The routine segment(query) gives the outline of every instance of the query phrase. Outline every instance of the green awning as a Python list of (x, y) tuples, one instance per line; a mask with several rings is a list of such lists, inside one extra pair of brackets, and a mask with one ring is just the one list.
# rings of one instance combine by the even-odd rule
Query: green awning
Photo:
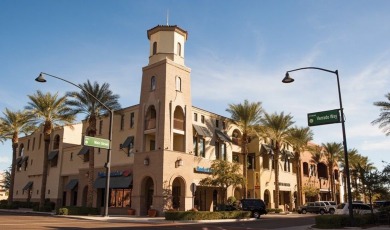
[(65, 187), (65, 190), (73, 190), (78, 184), (78, 179), (73, 179), (69, 181)]
[(80, 155), (84, 155), (88, 153), (89, 152), (89, 148), (91, 147), (87, 146), (83, 146), (79, 153), (77, 154)]
[(216, 128), (216, 132), (218, 139), (224, 142), (232, 142), (229, 136), (221, 131), (217, 129)]
[(262, 150), (267, 154), (272, 155), (274, 154), (271, 146), (270, 145), (262, 144), (261, 147), (260, 152), (262, 152)]
[(30, 190), (32, 188), (33, 184), (33, 183), (34, 182), (30, 181), (24, 186), (23, 190)]
[(48, 160), (50, 161), (54, 159), (54, 158), (58, 156), (59, 150), (54, 150), (50, 152), (48, 156)]
[[(125, 176), (112, 177), (111, 175), (110, 180), (110, 188), (121, 188), (125, 189), (126, 188), (130, 188), (130, 186), (132, 182), (132, 176), (123, 177)], [(94, 188), (99, 189), (106, 188), (106, 177), (100, 177), (96, 179), (94, 183)]]
[(131, 148), (134, 143), (134, 136), (131, 136), (127, 137), (123, 144), (122, 143), (121, 148)]
[(197, 125), (193, 125), (194, 128), (196, 132), (199, 136), (207, 137), (211, 137), (212, 135), (212, 134), (208, 129), (207, 127)]

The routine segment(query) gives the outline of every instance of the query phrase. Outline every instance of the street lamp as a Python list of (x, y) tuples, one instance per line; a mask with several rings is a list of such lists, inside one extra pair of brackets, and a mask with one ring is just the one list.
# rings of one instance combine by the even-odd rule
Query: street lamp
[(338, 70), (333, 71), (321, 68), (315, 67), (305, 67), (296, 69), (288, 71), (287, 71), (285, 76), (283, 80), (281, 81), (284, 83), (291, 83), (295, 80), (289, 76), (290, 71), (291, 72), (308, 69), (314, 69), (323, 71), (335, 74), (337, 78), (338, 93), (339, 97), (340, 110), (341, 122), (342, 126), (343, 142), (344, 152), (345, 164), (347, 180), (347, 191), (348, 195), (349, 213), (351, 220), (353, 219), (352, 199), (351, 190), (350, 179), (349, 166), (348, 157), (347, 144), (345, 128), (345, 124), (343, 108), (342, 103), (341, 93), (339, 79)]
[(44, 83), (47, 81), (45, 80), (44, 75), (52, 77), (66, 82), (80, 89), (84, 92), (86, 93), (103, 106), (110, 113), (109, 132), (109, 147), (107, 150), (107, 160), (105, 164), (106, 172), (106, 177), (105, 194), (105, 198), (104, 211), (103, 216), (106, 217), (108, 216), (108, 210), (109, 192), (110, 178), (110, 174), (111, 150), (112, 132), (112, 128), (114, 111), (109, 108), (102, 102), (89, 92), (78, 85), (69, 81), (53, 75), (42, 72), (41, 72), (37, 78), (34, 80), (38, 82)]

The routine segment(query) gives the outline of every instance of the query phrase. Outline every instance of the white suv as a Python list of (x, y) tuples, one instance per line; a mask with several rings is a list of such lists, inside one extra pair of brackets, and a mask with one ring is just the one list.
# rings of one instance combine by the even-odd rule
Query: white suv
[(334, 214), (336, 209), (337, 205), (335, 201), (322, 201), (320, 202), (324, 202), (326, 206), (326, 212), (332, 214)]
[[(371, 209), (369, 205), (360, 203), (353, 203), (352, 205), (353, 209), (353, 213), (360, 214), (367, 214), (371, 213)], [(334, 214), (343, 215), (348, 215), (349, 213), (349, 204), (347, 203), (342, 203), (337, 206), (337, 208)]]

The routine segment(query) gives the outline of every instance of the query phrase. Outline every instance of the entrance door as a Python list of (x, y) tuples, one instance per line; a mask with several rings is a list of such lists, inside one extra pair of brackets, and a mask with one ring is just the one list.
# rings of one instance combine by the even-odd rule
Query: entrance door
[(146, 210), (152, 209), (151, 208), (153, 204), (154, 186), (153, 180), (150, 178), (148, 178), (145, 184), (145, 192), (146, 192), (145, 196), (145, 200)]

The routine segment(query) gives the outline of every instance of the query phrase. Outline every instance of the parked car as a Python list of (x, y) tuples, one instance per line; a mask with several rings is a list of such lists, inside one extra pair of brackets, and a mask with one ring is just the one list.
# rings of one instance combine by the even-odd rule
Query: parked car
[(390, 205), (390, 200), (386, 200), (388, 201), (376, 201), (373, 203), (373, 207), (376, 209), (384, 207), (389, 207)]
[(314, 206), (314, 202), (307, 202), (307, 203), (303, 205), (298, 207), (297, 212), (300, 214), (306, 214), (307, 212), (308, 207), (310, 206)]
[(244, 211), (251, 211), (252, 217), (255, 218), (260, 218), (261, 215), (266, 214), (267, 214), (266, 207), (266, 206), (263, 200), (259, 199), (243, 199), (241, 200), (240, 201), (239, 208)]
[(330, 214), (334, 214), (335, 211), (337, 207), (337, 205), (335, 201), (321, 201), (325, 203), (326, 207), (326, 212)]
[[(362, 214), (367, 214), (371, 213), (371, 209), (369, 205), (360, 203), (352, 203), (353, 211), (353, 213)], [(349, 204), (347, 203), (342, 203), (338, 205), (336, 209), (335, 214), (342, 215), (348, 215), (349, 213)]]

